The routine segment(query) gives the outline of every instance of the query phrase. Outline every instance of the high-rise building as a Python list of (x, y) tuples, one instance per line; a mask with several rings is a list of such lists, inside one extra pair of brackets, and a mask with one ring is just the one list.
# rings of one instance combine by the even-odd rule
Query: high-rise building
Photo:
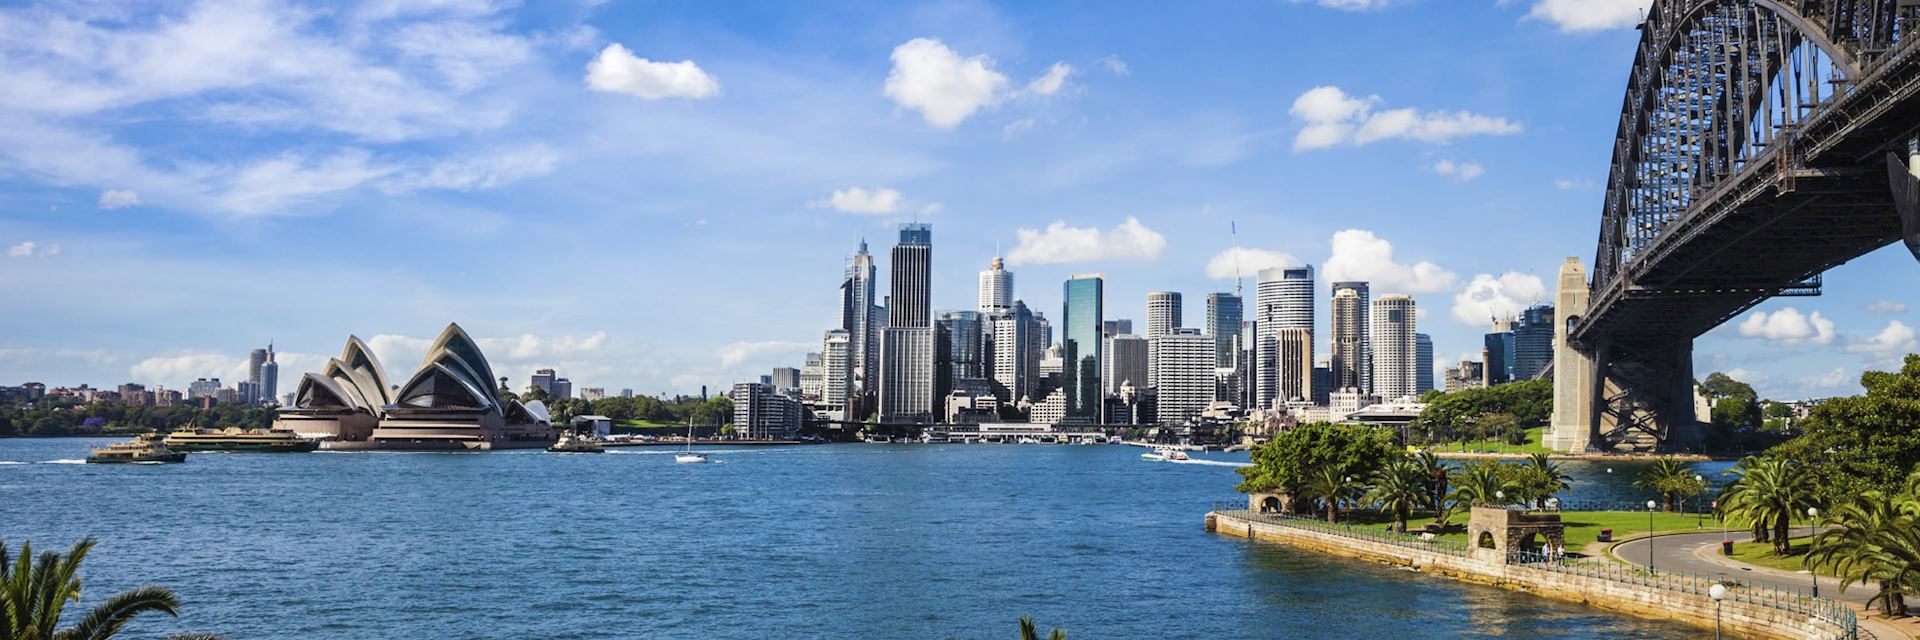
[(1512, 378), (1515, 382), (1541, 378), (1554, 360), (1553, 341), (1556, 329), (1554, 307), (1546, 304), (1536, 304), (1525, 310), (1517, 323), (1513, 327)]
[(1144, 337), (1128, 334), (1122, 334), (1105, 338), (1103, 381), (1108, 394), (1118, 395), (1123, 385), (1129, 385), (1137, 389), (1150, 387), (1147, 365), (1150, 341)]
[(799, 391), (801, 373), (799, 369), (788, 367), (777, 367), (772, 370), (771, 379), (775, 392), (780, 393), (790, 393)]
[(985, 315), (1009, 311), (1014, 300), (1014, 273), (1005, 270), (1003, 260), (997, 256), (991, 260), (989, 270), (980, 272), (979, 277), (978, 302), (978, 313)]
[(1133, 334), (1132, 321), (1129, 319), (1115, 319), (1111, 320), (1104, 320), (1102, 333), (1103, 337), (1109, 338), (1120, 335), (1126, 335)]
[(822, 354), (818, 352), (810, 352), (805, 355), (803, 365), (800, 369), (799, 391), (802, 398), (807, 400), (818, 401), (822, 394), (824, 387), (824, 371)]
[(1216, 367), (1229, 367), (1240, 361), (1235, 350), (1243, 319), (1243, 301), (1239, 295), (1224, 293), (1211, 293), (1207, 300), (1207, 333), (1214, 339), (1216, 347)]
[(1515, 349), (1515, 337), (1511, 329), (1512, 322), (1495, 320), (1491, 331), (1484, 336), (1482, 357), (1483, 366), (1483, 385), (1488, 387), (1513, 381), (1513, 376)]
[(254, 349), (249, 353), (248, 366), (248, 374), (246, 380), (250, 385), (241, 396), (240, 401), (248, 403), (256, 403), (260, 401), (258, 394), (263, 378), (263, 372), (264, 365), (267, 360), (267, 349)]
[(1415, 335), (1416, 370), (1415, 374), (1416, 378), (1415, 387), (1417, 395), (1422, 395), (1429, 391), (1434, 390), (1434, 361), (1433, 346), (1430, 336), (1424, 333), (1420, 333)]
[(1334, 377), (1335, 388), (1355, 388), (1366, 390), (1370, 388), (1368, 372), (1369, 360), (1368, 343), (1370, 292), (1368, 282), (1334, 282), (1332, 286), (1333, 295), (1330, 309), (1332, 358), (1330, 362)]
[(995, 396), (1003, 404), (1016, 404), (1024, 399), (1033, 401), (1041, 348), (1037, 338), (1038, 323), (1023, 301), (1016, 300), (1010, 311), (995, 315), (992, 320), (992, 342), (993, 354), (991, 374)]
[(221, 387), (221, 381), (217, 378), (200, 378), (190, 383), (187, 398), (190, 400), (214, 396)]
[(1310, 381), (1313, 358), (1312, 351), (1314, 277), (1312, 266), (1260, 270), (1256, 293), (1257, 361), (1256, 408), (1274, 407), (1274, 402), (1289, 399), (1282, 391), (1283, 376), (1288, 372), (1281, 370), (1280, 332), (1289, 329), (1300, 329), (1306, 332), (1306, 351), (1302, 356), (1306, 364), (1294, 372), (1301, 379)]
[(1182, 325), (1182, 295), (1177, 292), (1160, 291), (1147, 294), (1147, 330), (1146, 337), (1150, 338), (1160, 335), (1170, 334)]
[(886, 323), (875, 295), (875, 262), (863, 239), (848, 264), (840, 288), (841, 316), (838, 328), (848, 333), (851, 352), (846, 384), (849, 405), (857, 405), (877, 392), (878, 366), (880, 329)]
[(983, 351), (989, 342), (984, 334), (985, 328), (982, 314), (974, 311), (949, 311), (940, 314), (935, 324), (935, 362), (934, 395), (936, 402), (942, 402), (955, 388), (971, 388), (986, 378), (988, 354)]
[(1313, 350), (1313, 335), (1311, 331), (1303, 328), (1284, 328), (1275, 333), (1275, 357), (1271, 371), (1277, 380), (1277, 391), (1270, 402), (1310, 401), (1314, 395), (1312, 386), (1314, 365)]
[(852, 372), (852, 340), (850, 332), (843, 329), (834, 329), (826, 332), (823, 339), (823, 348), (821, 354), (821, 365), (823, 372), (823, 385), (821, 393), (821, 400), (827, 411), (845, 411), (853, 379)]
[(1409, 396), (1417, 395), (1417, 346), (1416, 303), (1410, 296), (1396, 294), (1378, 297), (1372, 302), (1370, 339), (1373, 352), (1372, 370), (1375, 387), (1373, 395), (1390, 402)]
[(605, 389), (601, 387), (585, 387), (580, 390), (580, 399), (590, 401), (604, 400), (606, 396)]
[(892, 249), (890, 263), (890, 289), (887, 328), (882, 332), (880, 389), (879, 400), (882, 422), (932, 422), (935, 416), (934, 393), (934, 335), (930, 302), (931, 256), (931, 226), (923, 223), (901, 224), (899, 242)]
[(1329, 360), (1321, 359), (1314, 367), (1312, 376), (1310, 402), (1315, 406), (1326, 406), (1329, 401), (1331, 391), (1336, 388), (1334, 374)]
[(560, 377), (553, 380), (550, 396), (558, 398), (569, 398), (573, 397), (573, 385), (569, 378)]
[(549, 396), (553, 395), (553, 383), (556, 378), (555, 370), (549, 368), (545, 369), (539, 369), (531, 376), (531, 388), (537, 389)]
[(265, 361), (262, 366), (262, 373), (259, 388), (262, 397), (257, 402), (267, 403), (276, 402), (279, 398), (277, 385), (279, 368), (276, 360), (276, 355), (271, 340), (266, 350)]
[(1471, 388), (1479, 388), (1484, 386), (1484, 375), (1481, 362), (1468, 360), (1459, 361), (1457, 366), (1447, 368), (1444, 374), (1445, 392), (1452, 393)]
[(1066, 409), (1065, 421), (1077, 424), (1098, 424), (1101, 420), (1105, 387), (1101, 383), (1104, 280), (1099, 274), (1074, 275), (1063, 285), (1062, 344), (1062, 387), (1065, 393)]
[(1166, 424), (1180, 424), (1204, 411), (1214, 398), (1215, 387), (1214, 358), (1215, 341), (1198, 329), (1185, 328), (1152, 339), (1152, 347), (1155, 352), (1154, 392), (1157, 396), (1157, 419)]
[(791, 395), (777, 392), (771, 385), (749, 382), (741, 382), (733, 385), (728, 395), (733, 405), (732, 421), (738, 437), (751, 440), (790, 439), (797, 437), (802, 420), (802, 406)]

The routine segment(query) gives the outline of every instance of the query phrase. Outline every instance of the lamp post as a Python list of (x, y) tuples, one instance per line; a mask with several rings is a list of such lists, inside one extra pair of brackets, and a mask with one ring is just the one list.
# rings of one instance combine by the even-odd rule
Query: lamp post
[[(1813, 538), (1816, 530), (1819, 511), (1816, 507), (1808, 507), (1807, 514), (1809, 518), (1809, 531), (1808, 554), (1810, 557)], [(1809, 562), (1808, 567), (1813, 585), (1812, 593), (1813, 597), (1818, 598), (1819, 594), (1818, 574), (1816, 568)]]
[(1655, 572), (1654, 547), (1654, 514), (1658, 503), (1654, 500), (1650, 500), (1646, 503), (1648, 508), (1649, 516), (1648, 553), (1648, 565), (1649, 573)]
[(1709, 595), (1715, 603), (1716, 617), (1716, 625), (1715, 640), (1721, 639), (1721, 603), (1728, 594), (1728, 589), (1724, 584), (1716, 583), (1709, 589)]
[[(1693, 477), (1697, 487), (1699, 487), (1704, 493), (1705, 489), (1705, 485), (1704, 476), (1697, 474)], [(1700, 512), (1696, 512), (1696, 528), (1703, 528), (1703, 522), (1704, 514)]]

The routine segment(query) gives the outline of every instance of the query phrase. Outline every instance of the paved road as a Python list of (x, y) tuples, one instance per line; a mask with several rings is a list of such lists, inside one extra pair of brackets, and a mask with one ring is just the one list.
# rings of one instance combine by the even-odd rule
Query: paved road
[[(1619, 544), (1613, 548), (1613, 555), (1624, 561), (1644, 567), (1648, 562), (1648, 544), (1653, 544), (1653, 562), (1655, 570), (1687, 572), (1705, 576), (1722, 576), (1755, 584), (1806, 592), (1812, 590), (1812, 575), (1804, 571), (1790, 572), (1748, 566), (1718, 555), (1718, 547), (1722, 539), (1722, 532), (1713, 532), (1681, 534), (1639, 539)], [(1865, 603), (1873, 594), (1872, 588), (1856, 585), (1842, 593), (1838, 579), (1822, 577), (1820, 581), (1820, 595), (1856, 603)], [(1751, 539), (1750, 533), (1727, 533), (1727, 539), (1743, 542)]]

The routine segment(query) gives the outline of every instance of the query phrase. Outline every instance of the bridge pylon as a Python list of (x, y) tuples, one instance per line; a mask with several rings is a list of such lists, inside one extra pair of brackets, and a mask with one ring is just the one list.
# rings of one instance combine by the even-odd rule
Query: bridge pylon
[(1554, 396), (1553, 418), (1544, 444), (1560, 452), (1646, 452), (1668, 450), (1698, 441), (1694, 401), (1691, 338), (1679, 337), (1661, 345), (1624, 344), (1610, 340), (1584, 345), (1573, 342), (1569, 333), (1588, 312), (1590, 291), (1584, 268), (1577, 258), (1568, 258), (1560, 269), (1555, 309), (1560, 321), (1555, 333)]

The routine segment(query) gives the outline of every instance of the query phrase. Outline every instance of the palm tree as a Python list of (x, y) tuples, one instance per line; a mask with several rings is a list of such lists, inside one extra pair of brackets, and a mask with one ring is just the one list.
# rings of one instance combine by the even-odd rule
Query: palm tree
[(1320, 500), (1329, 523), (1336, 522), (1340, 503), (1358, 496), (1360, 487), (1338, 467), (1331, 465), (1319, 467), (1309, 478), (1305, 487), (1308, 497)]
[[(1024, 616), (1020, 618), (1020, 640), (1038, 640), (1040, 639), (1034, 622), (1030, 616)], [(1066, 636), (1066, 631), (1058, 628), (1053, 628), (1047, 638), (1047, 640), (1065, 640)]]
[(1454, 475), (1452, 482), (1453, 488), (1449, 496), (1450, 504), (1457, 510), (1469, 510), (1474, 506), (1504, 506), (1509, 500), (1501, 495), (1509, 488), (1502, 464), (1483, 461), (1477, 461), (1468, 464)]
[(1756, 540), (1772, 542), (1777, 556), (1788, 553), (1788, 531), (1790, 520), (1796, 513), (1803, 512), (1811, 501), (1810, 478), (1803, 468), (1784, 459), (1760, 457), (1743, 460), (1734, 471), (1741, 476), (1721, 492), (1720, 507), (1723, 517), (1744, 518), (1753, 524)]
[(1371, 489), (1361, 500), (1391, 514), (1394, 519), (1394, 530), (1404, 534), (1407, 530), (1407, 522), (1414, 508), (1424, 503), (1429, 478), (1420, 463), (1408, 458), (1400, 458), (1391, 462), (1376, 472)]
[(1868, 491), (1852, 497), (1829, 514), (1829, 521), (1838, 526), (1818, 533), (1811, 541), (1805, 564), (1810, 570), (1823, 566), (1832, 567), (1841, 578), (1843, 590), (1855, 583), (1877, 582), (1878, 592), (1868, 606), (1877, 604), (1885, 616), (1905, 616), (1904, 596), (1917, 592), (1914, 577), (1920, 576), (1920, 531), (1916, 531), (1916, 517), (1910, 513), (1903, 513), (1902, 501), (1911, 501), (1911, 495), (1892, 499), (1878, 491)]
[[(81, 582), (76, 571), (96, 541), (89, 538), (76, 543), (65, 555), (46, 551), (35, 558), (30, 542), (23, 544), (17, 558), (9, 558), (4, 541), (0, 541), (0, 629), (6, 637), (21, 640), (105, 640), (113, 637), (135, 616), (152, 610), (176, 616), (179, 602), (170, 590), (154, 586), (140, 587), (115, 594), (86, 614), (75, 626), (56, 631), (65, 605), (70, 601), (77, 602), (81, 596)], [(176, 640), (209, 639), (214, 636), (173, 636)]]
[(1688, 492), (1696, 483), (1692, 466), (1671, 456), (1664, 456), (1655, 460), (1654, 464), (1643, 471), (1633, 485), (1660, 493), (1663, 511), (1673, 511), (1676, 496), (1698, 493), (1698, 489)]
[(1449, 468), (1437, 454), (1430, 450), (1422, 450), (1412, 458), (1423, 471), (1425, 489), (1424, 506), (1436, 512), (1436, 521), (1444, 528), (1450, 516), (1446, 498), (1448, 489)]
[(1546, 453), (1534, 453), (1514, 473), (1513, 487), (1521, 500), (1531, 502), (1538, 508), (1544, 508), (1547, 499), (1569, 489), (1572, 477), (1564, 472), (1560, 464), (1552, 461)]

